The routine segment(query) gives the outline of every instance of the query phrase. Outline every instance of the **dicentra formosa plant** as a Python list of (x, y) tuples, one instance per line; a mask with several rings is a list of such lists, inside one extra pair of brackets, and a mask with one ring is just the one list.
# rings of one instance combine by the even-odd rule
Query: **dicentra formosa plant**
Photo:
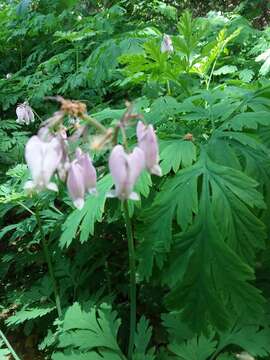
[[(112, 149), (109, 158), (109, 169), (114, 182), (115, 188), (106, 195), (109, 197), (116, 197), (122, 202), (123, 212), (127, 232), (129, 256), (130, 292), (130, 332), (128, 352), (128, 359), (131, 359), (134, 345), (134, 339), (136, 323), (136, 273), (135, 252), (132, 228), (127, 204), (128, 200), (139, 200), (139, 195), (133, 191), (136, 182), (139, 176), (144, 169), (158, 176), (162, 176), (159, 164), (159, 152), (157, 138), (153, 126), (144, 124), (141, 120), (138, 121), (136, 130), (138, 143), (130, 152), (127, 143), (126, 128), (131, 125), (131, 119), (141, 118), (136, 114), (132, 114), (132, 106), (128, 102), (127, 110), (115, 128), (106, 128), (86, 113), (86, 105), (77, 101), (71, 101), (59, 97), (55, 98), (61, 103), (61, 109), (50, 118), (42, 124), (38, 134), (31, 137), (26, 144), (25, 155), (26, 161), (31, 173), (32, 179), (25, 184), (25, 189), (31, 193), (46, 189), (58, 191), (57, 184), (51, 180), (55, 174), (60, 180), (66, 183), (68, 191), (75, 207), (82, 209), (84, 205), (85, 192), (96, 193), (96, 183), (97, 177), (96, 170), (88, 153), (84, 152), (78, 147), (73, 155), (71, 151), (71, 144), (81, 138), (85, 138), (88, 126), (94, 126), (99, 133), (93, 140), (92, 147), (99, 149), (111, 143)], [(55, 299), (59, 317), (62, 316), (61, 305), (50, 257), (47, 251), (47, 260), (50, 271), (50, 275), (54, 284)], [(68, 128), (63, 125), (66, 115), (77, 121), (71, 121)], [(116, 142), (121, 131), (123, 145)], [(40, 221), (37, 211), (37, 221)], [(44, 240), (45, 251), (47, 245)]]

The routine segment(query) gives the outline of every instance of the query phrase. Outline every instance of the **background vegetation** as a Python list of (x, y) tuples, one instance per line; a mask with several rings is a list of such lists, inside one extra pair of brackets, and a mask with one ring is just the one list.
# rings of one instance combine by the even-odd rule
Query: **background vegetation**
[[(34, 198), (28, 198), (22, 187), (30, 175), (24, 161), (25, 142), (57, 108), (57, 104), (46, 97), (56, 94), (86, 103), (89, 114), (106, 126), (114, 125), (125, 112), (125, 99), (134, 103), (134, 113), (142, 114), (146, 122), (153, 123), (159, 137), (162, 178), (150, 177), (144, 173), (138, 181), (137, 190), (141, 195), (141, 201), (128, 204), (136, 240), (136, 254), (138, 295), (137, 330), (132, 360), (231, 360), (237, 357), (243, 360), (270, 357), (270, 261), (269, 226), (270, 184), (270, 49), (269, 4), (265, 0), (241, 1), (128, 1), (25, 0), (21, 1), (2, 1), (0, 5), (0, 137), (0, 213), (1, 217), (0, 246), (0, 327), (22, 359), (85, 360), (125, 360), (128, 334), (128, 266), (127, 243), (120, 202), (105, 197), (112, 184), (106, 165), (108, 149), (92, 153), (98, 169), (98, 197), (88, 197), (84, 209), (75, 211), (63, 185), (58, 194), (45, 192)], [(27, 100), (38, 115), (35, 123), (28, 126), (16, 123), (16, 105)], [(63, 314), (57, 314), (52, 285), (42, 247), (45, 238), (55, 273)], [(171, 54), (159, 52), (163, 33), (171, 34), (174, 50)], [(9, 359), (10, 350), (0, 339), (0, 359)], [(130, 128), (128, 134), (131, 143), (135, 142), (135, 130)]]

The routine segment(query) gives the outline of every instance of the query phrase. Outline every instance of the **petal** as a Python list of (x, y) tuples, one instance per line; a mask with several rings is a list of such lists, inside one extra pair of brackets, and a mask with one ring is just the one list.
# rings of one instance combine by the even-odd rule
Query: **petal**
[(43, 144), (41, 140), (40, 140), (38, 136), (32, 136), (28, 141), (25, 148), (25, 157), (26, 161), (31, 173), (32, 177), (35, 183), (39, 178), (42, 172), (43, 154)]
[(48, 184), (46, 185), (48, 186), (46, 186), (48, 190), (55, 191), (53, 192), (58, 192), (58, 187), (55, 183), (51, 182)]
[(113, 149), (110, 155), (109, 160), (109, 168), (113, 179), (115, 184), (119, 184), (119, 185), (126, 181), (127, 173), (127, 166), (128, 168), (127, 156), (125, 153), (122, 145), (116, 145)]
[(96, 188), (96, 182), (97, 178), (96, 171), (95, 167), (93, 165), (89, 155), (85, 153), (84, 153), (80, 155), (78, 161), (79, 165), (82, 167), (83, 175), (84, 180), (85, 188), (87, 191), (91, 192), (91, 190)]
[(134, 186), (137, 179), (145, 167), (145, 155), (143, 151), (138, 147), (135, 147), (133, 151), (129, 156), (129, 161), (130, 177), (130, 181), (132, 185), (132, 187)]
[(154, 167), (158, 163), (159, 159), (158, 144), (156, 135), (154, 129), (152, 125), (149, 125), (147, 128), (143, 137), (139, 142), (139, 147), (144, 151), (145, 157), (145, 161), (147, 169), (149, 170)]
[(35, 118), (34, 114), (31, 107), (28, 105), (27, 104), (26, 109), (27, 115), (30, 122), (34, 122)]
[(71, 165), (68, 173), (67, 184), (68, 191), (73, 201), (76, 201), (84, 198), (85, 192), (84, 182), (82, 172), (81, 166), (76, 161), (73, 161)]
[(140, 198), (139, 196), (136, 192), (132, 192), (129, 196), (129, 200), (137, 201), (141, 199)]
[(137, 136), (139, 142), (141, 141), (145, 133), (146, 127), (142, 121), (139, 121), (137, 124), (136, 130)]
[(18, 120), (23, 122), (24, 121), (25, 113), (25, 109), (23, 105), (19, 105), (16, 109), (16, 113)]
[(43, 142), (43, 155), (42, 172), (42, 176), (46, 184), (49, 183), (51, 177), (56, 170), (60, 163), (62, 156), (62, 150), (61, 145), (58, 139), (54, 137), (51, 141), (47, 142)]
[(153, 166), (150, 170), (151, 174), (153, 174), (160, 177), (161, 175), (162, 177), (162, 172), (161, 167), (157, 164)]
[(73, 201), (74, 206), (80, 210), (84, 207), (84, 199), (82, 198), (78, 198)]

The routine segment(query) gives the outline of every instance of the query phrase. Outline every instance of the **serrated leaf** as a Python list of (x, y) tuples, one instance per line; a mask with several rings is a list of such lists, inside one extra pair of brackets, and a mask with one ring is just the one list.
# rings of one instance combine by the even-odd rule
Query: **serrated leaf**
[(5, 322), (6, 322), (7, 326), (23, 324), (26, 321), (35, 319), (46, 315), (55, 310), (55, 306), (41, 306), (38, 308), (28, 308), (24, 309), (24, 308), (18, 311), (13, 315), (8, 318)]
[(191, 166), (196, 159), (196, 147), (191, 141), (179, 140), (172, 140), (174, 141), (169, 141), (162, 143), (162, 150), (160, 154), (162, 172), (165, 176), (172, 168), (175, 173), (179, 170), (180, 166), (185, 167)]
[[(150, 208), (141, 213), (144, 224), (137, 234), (140, 244), (138, 256), (140, 264), (139, 268), (141, 275), (147, 278), (151, 275), (154, 258), (159, 268), (163, 267), (162, 274), (163, 282), (174, 289), (168, 299), (168, 304), (175, 309), (184, 309), (185, 319), (189, 319), (189, 323), (199, 326), (205, 325), (208, 311), (211, 321), (220, 327), (228, 325), (229, 317), (225, 299), (219, 296), (219, 292), (224, 290), (237, 311), (243, 310), (248, 313), (252, 303), (254, 313), (262, 311), (261, 307), (263, 300), (258, 290), (247, 282), (255, 277), (251, 268), (245, 262), (254, 256), (256, 249), (264, 246), (264, 238), (265, 230), (263, 226), (250, 209), (254, 207), (265, 208), (262, 196), (256, 189), (257, 183), (239, 170), (222, 166), (213, 162), (204, 150), (198, 162), (192, 166), (181, 171), (171, 179), (167, 180)], [(183, 230), (172, 240), (172, 222), (174, 218)], [(263, 232), (263, 238), (254, 240), (254, 235), (258, 229)], [(166, 252), (172, 247), (170, 254), (164, 268), (164, 263), (167, 257)], [(203, 189), (198, 192), (197, 186), (202, 183)], [(243, 307), (240, 297), (246, 297)], [(247, 228), (246, 215), (251, 223)], [(247, 233), (252, 241), (246, 242)], [(248, 256), (243, 255), (243, 260), (239, 256), (248, 252)], [(162, 221), (162, 232), (161, 230), (160, 218)], [(193, 225), (186, 230), (189, 224)], [(213, 278), (208, 276), (213, 273)]]
[(152, 328), (149, 324), (149, 321), (143, 316), (142, 316), (139, 321), (137, 325), (137, 330), (135, 335), (134, 344), (135, 347), (132, 359), (137, 360), (143, 359), (148, 360), (154, 360), (155, 358), (153, 349), (147, 350), (152, 334)]
[(120, 351), (116, 338), (117, 338), (117, 333), (121, 322), (116, 317), (116, 313), (112, 311), (108, 305), (102, 304), (98, 309), (94, 307), (88, 312), (84, 311), (78, 303), (74, 303), (67, 311), (64, 318), (61, 334), (59, 336), (59, 343), (58, 347), (63, 348), (70, 348), (84, 350), (89, 350), (97, 348), (107, 348), (119, 353)]
[(236, 115), (235, 117), (221, 126), (221, 129), (232, 129), (236, 131), (239, 131), (245, 129), (243, 128), (252, 129), (257, 129), (259, 124), (260, 125), (268, 126), (270, 125), (270, 121), (269, 112), (261, 111), (257, 111), (259, 112), (248, 112)]
[(232, 74), (236, 73), (238, 69), (237, 68), (236, 66), (232, 65), (225, 65), (220, 68), (216, 70), (215, 70), (213, 74), (216, 75), (223, 75)]
[(215, 341), (213, 337), (207, 338), (203, 335), (197, 337), (197, 336), (192, 339), (185, 342), (181, 344), (174, 343), (169, 345), (169, 350), (175, 354), (179, 360), (207, 360), (210, 356), (215, 350), (217, 342)]
[(52, 355), (52, 360), (123, 360), (123, 357), (110, 351), (102, 350), (103, 351), (99, 351), (99, 353), (93, 351), (84, 353), (80, 352), (74, 352), (70, 351), (63, 353), (57, 352)]
[(239, 79), (243, 81), (243, 82), (250, 83), (252, 80), (255, 74), (253, 70), (249, 69), (246, 69), (239, 71)]

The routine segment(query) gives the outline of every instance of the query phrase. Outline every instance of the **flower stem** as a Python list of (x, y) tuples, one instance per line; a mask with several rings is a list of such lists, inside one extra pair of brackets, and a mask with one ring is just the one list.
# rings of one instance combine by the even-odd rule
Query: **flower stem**
[(88, 115), (85, 115), (83, 118), (87, 123), (88, 124), (96, 128), (97, 130), (101, 131), (101, 132), (106, 134), (107, 132), (107, 128), (104, 126), (102, 124), (92, 117)]
[(0, 329), (0, 336), (5, 344), (9, 350), (10, 354), (12, 355), (15, 360), (20, 360), (19, 356), (16, 353), (12, 347), (8, 340), (5, 336), (4, 334)]
[(126, 199), (123, 203), (124, 214), (124, 218), (126, 225), (126, 229), (128, 241), (129, 261), (130, 283), (130, 322), (129, 346), (128, 347), (128, 359), (131, 360), (133, 351), (136, 322), (136, 272), (135, 253), (134, 242), (131, 223), (128, 211), (128, 204)]
[(59, 318), (63, 317), (62, 316), (62, 311), (61, 307), (60, 298), (56, 281), (49, 251), (48, 246), (44, 232), (41, 223), (41, 221), (38, 209), (37, 208), (35, 214), (38, 227), (41, 235), (41, 239), (43, 247), (44, 254), (48, 267), (50, 277), (52, 282), (53, 290), (55, 298), (55, 302), (58, 315)]

